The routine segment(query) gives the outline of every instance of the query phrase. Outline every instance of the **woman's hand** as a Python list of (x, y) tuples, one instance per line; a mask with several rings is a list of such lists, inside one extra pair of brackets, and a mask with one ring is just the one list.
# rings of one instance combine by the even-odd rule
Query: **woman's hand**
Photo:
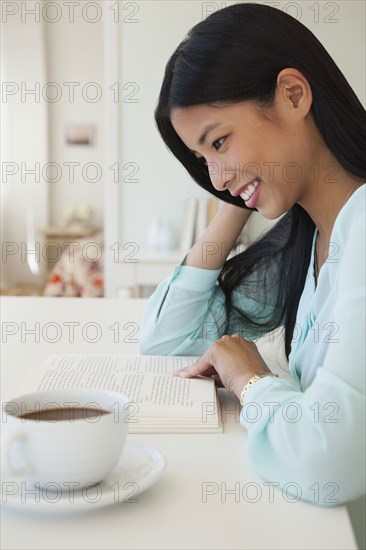
[(253, 375), (258, 374), (271, 373), (260, 354), (254, 342), (243, 339), (238, 333), (233, 335), (225, 335), (220, 339), (214, 342), (204, 354), (190, 366), (177, 371), (174, 375), (189, 378), (200, 375), (214, 378), (217, 385), (226, 387), (228, 391), (235, 395), (240, 399), (240, 395), (244, 386)]

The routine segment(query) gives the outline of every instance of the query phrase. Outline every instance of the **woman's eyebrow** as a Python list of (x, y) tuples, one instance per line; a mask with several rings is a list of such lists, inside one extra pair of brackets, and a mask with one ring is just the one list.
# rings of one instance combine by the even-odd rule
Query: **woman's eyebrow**
[[(208, 134), (209, 134), (209, 132), (221, 124), (220, 122), (216, 122), (210, 124), (205, 127), (201, 135), (198, 140), (197, 144), (200, 145), (204, 144)], [(195, 153), (195, 151), (190, 149), (189, 150), (190, 152)]]

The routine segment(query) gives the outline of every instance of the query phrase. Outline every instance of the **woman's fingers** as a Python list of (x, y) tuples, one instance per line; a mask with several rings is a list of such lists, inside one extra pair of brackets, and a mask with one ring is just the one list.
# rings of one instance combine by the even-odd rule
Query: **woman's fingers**
[(202, 357), (189, 366), (179, 370), (174, 373), (174, 376), (184, 377), (188, 378), (193, 377), (200, 375), (209, 376), (216, 374), (216, 369), (209, 363), (207, 361), (203, 355)]
[(246, 340), (237, 333), (233, 335), (226, 335), (215, 341), (203, 355), (191, 365), (174, 373), (174, 375), (184, 378), (192, 378), (197, 376), (212, 377), (217, 385), (222, 385), (230, 392), (239, 398), (244, 385), (250, 377), (256, 374), (268, 373), (270, 371), (259, 352), (255, 343)]

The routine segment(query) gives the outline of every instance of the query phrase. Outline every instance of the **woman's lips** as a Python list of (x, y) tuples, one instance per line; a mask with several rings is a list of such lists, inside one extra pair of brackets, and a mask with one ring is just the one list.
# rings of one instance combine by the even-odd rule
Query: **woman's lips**
[(247, 184), (244, 189), (240, 194), (241, 198), (243, 198), (243, 200), (249, 200), (251, 196), (255, 191), (255, 189), (259, 186), (259, 182), (258, 179), (254, 179), (252, 183)]
[(250, 196), (249, 198), (245, 195), (244, 197), (242, 193), (241, 196), (243, 199), (247, 207), (251, 208), (255, 208), (256, 205), (261, 191), (261, 185), (259, 182), (254, 191)]
[(249, 186), (253, 184), (253, 182), (258, 181), (259, 183), (259, 178), (254, 178), (254, 179), (246, 183), (234, 193), (233, 194), (234, 197), (236, 197), (247, 191)]

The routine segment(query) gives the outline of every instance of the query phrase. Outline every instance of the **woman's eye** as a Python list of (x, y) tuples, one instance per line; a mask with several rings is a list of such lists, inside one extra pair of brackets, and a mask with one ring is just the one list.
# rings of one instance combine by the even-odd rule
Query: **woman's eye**
[[(223, 142), (226, 138), (228, 136), (224, 136), (213, 142), (212, 145), (217, 151), (220, 149), (223, 144)], [(198, 161), (199, 162), (205, 166), (207, 166), (207, 163), (204, 157), (196, 157)], [(219, 144), (218, 145), (218, 146), (215, 145)]]
[[(223, 143), (220, 143), (223, 140), (225, 140), (225, 137), (222, 137), (217, 140), (213, 142), (212, 146), (217, 150), (219, 150)], [(219, 143), (219, 146), (217, 148), (215, 144), (216, 144)]]

